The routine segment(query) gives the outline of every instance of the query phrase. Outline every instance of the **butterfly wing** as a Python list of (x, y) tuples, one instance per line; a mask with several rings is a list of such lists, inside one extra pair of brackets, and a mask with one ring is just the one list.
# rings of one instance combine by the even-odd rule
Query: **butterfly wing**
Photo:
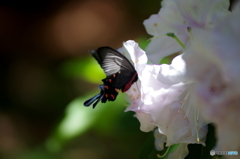
[(103, 80), (104, 84), (109, 85), (112, 87), (116, 88), (117, 89), (123, 90), (125, 86), (129, 83), (130, 83), (130, 85), (135, 82), (136, 82), (138, 78), (137, 73), (136, 71), (123, 70), (121, 71), (116, 73), (107, 77), (107, 78)]
[(120, 89), (123, 93), (124, 92), (128, 90), (132, 84), (132, 83), (136, 82), (138, 78), (137, 73), (131, 62), (123, 55), (119, 52), (109, 47), (101, 47), (96, 50), (90, 50), (90, 52), (94, 58), (98, 61), (99, 64), (102, 68), (107, 76), (106, 78), (102, 80), (103, 84), (98, 87), (102, 91), (97, 95), (84, 102), (85, 107), (86, 106), (90, 106), (93, 102), (93, 108), (97, 105), (100, 100), (103, 104), (104, 103), (108, 101), (114, 101), (116, 98)]
[(135, 70), (132, 64), (126, 57), (116, 50), (109, 47), (101, 47), (96, 50), (90, 50), (90, 52), (92, 55), (98, 62), (104, 71), (107, 76), (109, 76), (116, 73), (120, 71), (127, 70), (131, 72), (131, 71), (135, 71)]

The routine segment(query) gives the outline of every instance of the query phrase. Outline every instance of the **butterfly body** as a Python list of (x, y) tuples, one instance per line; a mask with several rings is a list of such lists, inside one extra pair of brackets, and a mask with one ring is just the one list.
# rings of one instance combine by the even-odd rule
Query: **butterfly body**
[(84, 106), (90, 106), (94, 101), (93, 108), (98, 104), (100, 100), (103, 104), (107, 101), (113, 101), (115, 100), (117, 96), (119, 91), (125, 92), (130, 88), (132, 84), (138, 80), (138, 75), (135, 69), (130, 61), (123, 55), (116, 50), (113, 49), (109, 47), (101, 47), (96, 50), (90, 50), (90, 52), (95, 59), (96, 59), (104, 71), (106, 75), (106, 78), (102, 80), (103, 84), (99, 85), (100, 93), (91, 98), (85, 102), (84, 101)]

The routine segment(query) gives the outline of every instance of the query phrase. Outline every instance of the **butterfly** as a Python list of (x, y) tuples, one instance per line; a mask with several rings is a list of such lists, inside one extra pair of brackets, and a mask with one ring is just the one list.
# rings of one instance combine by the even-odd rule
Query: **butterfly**
[(114, 101), (118, 95), (119, 91), (125, 92), (130, 88), (132, 84), (138, 80), (138, 76), (137, 72), (131, 62), (122, 54), (116, 50), (110, 47), (101, 47), (96, 50), (90, 50), (91, 55), (95, 58), (105, 73), (106, 74), (106, 78), (102, 80), (103, 84), (98, 86), (99, 90), (100, 88), (100, 93), (96, 95), (84, 102), (84, 106), (90, 106), (93, 102), (93, 108), (95, 108), (97, 104), (98, 104), (100, 100), (102, 103), (106, 103), (108, 101)]

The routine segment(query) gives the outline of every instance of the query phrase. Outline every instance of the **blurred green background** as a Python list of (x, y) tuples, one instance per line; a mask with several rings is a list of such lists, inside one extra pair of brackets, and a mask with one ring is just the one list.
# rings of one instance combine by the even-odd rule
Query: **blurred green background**
[(83, 106), (83, 102), (99, 92), (97, 87), (105, 76), (98, 64), (88, 53), (88, 49), (96, 49), (102, 46), (109, 46), (117, 49), (122, 46), (122, 42), (130, 39), (135, 40), (144, 48), (146, 45), (148, 36), (142, 23), (152, 14), (156, 14), (160, 7), (160, 0), (151, 1), (143, 0), (84, 0), (80, 1), (74, 0), (44, 0), (24, 1), (0, 1), (0, 66), (1, 71), (0, 86), (0, 159), (124, 159), (130, 159), (137, 158), (145, 141), (149, 134), (141, 132), (139, 128), (139, 123), (132, 112), (124, 112), (127, 105), (125, 94), (121, 94), (116, 101), (98, 105), (95, 109)]

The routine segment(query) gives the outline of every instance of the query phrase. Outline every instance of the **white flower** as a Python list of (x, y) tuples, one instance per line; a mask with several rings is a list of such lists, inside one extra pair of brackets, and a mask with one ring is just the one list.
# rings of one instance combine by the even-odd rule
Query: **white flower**
[(146, 65), (147, 59), (144, 51), (140, 49), (134, 41), (125, 41), (123, 48), (119, 50), (125, 54), (129, 53), (133, 62), (139, 78), (137, 84), (133, 84), (130, 89), (126, 92), (129, 96), (131, 105), (125, 111), (134, 111), (141, 124), (141, 130), (147, 132), (152, 130), (157, 126), (160, 133), (166, 135), (167, 139), (166, 144), (168, 146), (178, 143), (200, 143), (204, 144), (204, 138), (206, 134), (206, 124), (198, 114), (200, 114), (196, 107), (196, 103), (191, 102), (191, 90), (194, 84), (188, 82), (184, 75), (185, 71), (184, 61), (182, 59), (182, 54), (173, 60), (171, 65)]
[(192, 41), (184, 56), (184, 60), (186, 61), (187, 75), (196, 80), (196, 88), (193, 92), (201, 103), (201, 109), (205, 118), (216, 125), (218, 140), (218, 147), (222, 150), (231, 150), (240, 151), (240, 109), (240, 52), (239, 54), (240, 48), (240, 17), (239, 19), (240, 11), (240, 2), (233, 10), (233, 13), (225, 18), (224, 20), (213, 28), (206, 30), (199, 29), (192, 32)]
[(210, 0), (212, 1), (206, 0), (162, 0), (162, 7), (158, 14), (154, 14), (148, 19), (144, 21), (145, 28), (150, 35), (154, 36), (151, 41), (146, 50), (149, 55), (150, 60), (154, 63), (158, 63), (164, 57), (171, 54), (182, 51), (183, 49), (175, 40), (170, 37), (162, 36), (168, 33), (174, 33), (186, 47), (189, 43), (190, 34), (189, 29), (193, 30), (196, 28), (202, 28), (206, 29), (211, 28), (220, 21), (227, 15), (229, 14), (228, 7), (229, 9), (229, 0)]

